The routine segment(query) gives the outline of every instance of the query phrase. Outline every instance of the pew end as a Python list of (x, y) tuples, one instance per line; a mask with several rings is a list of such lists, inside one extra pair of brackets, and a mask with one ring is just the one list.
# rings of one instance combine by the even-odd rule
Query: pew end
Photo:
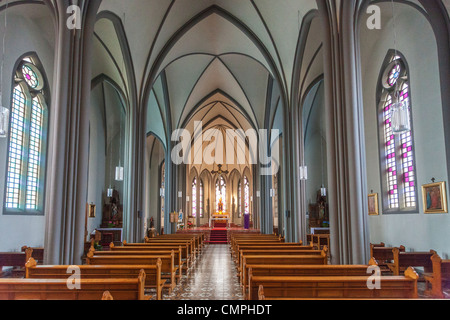
[(114, 300), (113, 297), (109, 291), (105, 291), (102, 296), (102, 299), (100, 300)]
[(258, 289), (258, 300), (265, 300), (264, 291), (263, 285), (260, 285)]

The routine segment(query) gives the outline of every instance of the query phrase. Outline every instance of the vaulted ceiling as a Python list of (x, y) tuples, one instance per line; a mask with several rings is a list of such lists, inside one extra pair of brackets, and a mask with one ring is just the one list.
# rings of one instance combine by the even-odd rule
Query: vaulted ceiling
[[(133, 0), (127, 1), (109, 0), (102, 2), (99, 11), (99, 19), (95, 28), (95, 49), (93, 78), (106, 69), (115, 70), (110, 76), (123, 87), (123, 91), (132, 94), (133, 86), (127, 78), (126, 60), (131, 61), (136, 93), (147, 112), (147, 130), (166, 140), (168, 130), (187, 126), (194, 121), (208, 121), (219, 116), (227, 120), (230, 126), (237, 128), (265, 128), (279, 108), (284, 108), (283, 103), (288, 103), (292, 84), (292, 77), (298, 45), (300, 31), (305, 15), (317, 8), (314, 0), (285, 0), (281, 1), (263, 0), (198, 0), (194, 1), (178, 0)], [(113, 16), (124, 24), (115, 24)], [(128, 46), (128, 50), (123, 50), (124, 44)], [(126, 38), (121, 44), (121, 36)], [(318, 48), (312, 48), (313, 53)]]

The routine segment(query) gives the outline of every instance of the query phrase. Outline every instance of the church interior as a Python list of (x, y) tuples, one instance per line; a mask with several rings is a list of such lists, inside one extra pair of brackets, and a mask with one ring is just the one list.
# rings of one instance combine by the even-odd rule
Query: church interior
[(0, 300), (247, 300), (362, 299), (441, 300), (450, 298), (450, 215), (448, 211), (450, 164), (450, 0), (6, 0), (0, 1)]

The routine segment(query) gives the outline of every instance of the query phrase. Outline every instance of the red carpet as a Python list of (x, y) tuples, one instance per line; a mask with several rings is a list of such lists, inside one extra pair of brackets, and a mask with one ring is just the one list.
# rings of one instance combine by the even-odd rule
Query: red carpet
[(228, 243), (227, 236), (227, 229), (223, 227), (216, 227), (212, 229), (210, 233), (210, 238), (208, 241), (204, 241), (207, 243), (214, 244), (226, 244)]

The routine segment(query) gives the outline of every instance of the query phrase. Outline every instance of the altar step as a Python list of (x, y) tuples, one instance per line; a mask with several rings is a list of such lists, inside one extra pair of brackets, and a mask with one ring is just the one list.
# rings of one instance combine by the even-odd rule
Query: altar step
[(215, 244), (224, 244), (228, 243), (227, 234), (227, 229), (225, 228), (213, 228), (210, 233), (210, 236), (208, 241), (206, 241), (206, 243)]
[(227, 227), (227, 223), (219, 222), (215, 222), (214, 225), (214, 229), (222, 228), (226, 228)]

